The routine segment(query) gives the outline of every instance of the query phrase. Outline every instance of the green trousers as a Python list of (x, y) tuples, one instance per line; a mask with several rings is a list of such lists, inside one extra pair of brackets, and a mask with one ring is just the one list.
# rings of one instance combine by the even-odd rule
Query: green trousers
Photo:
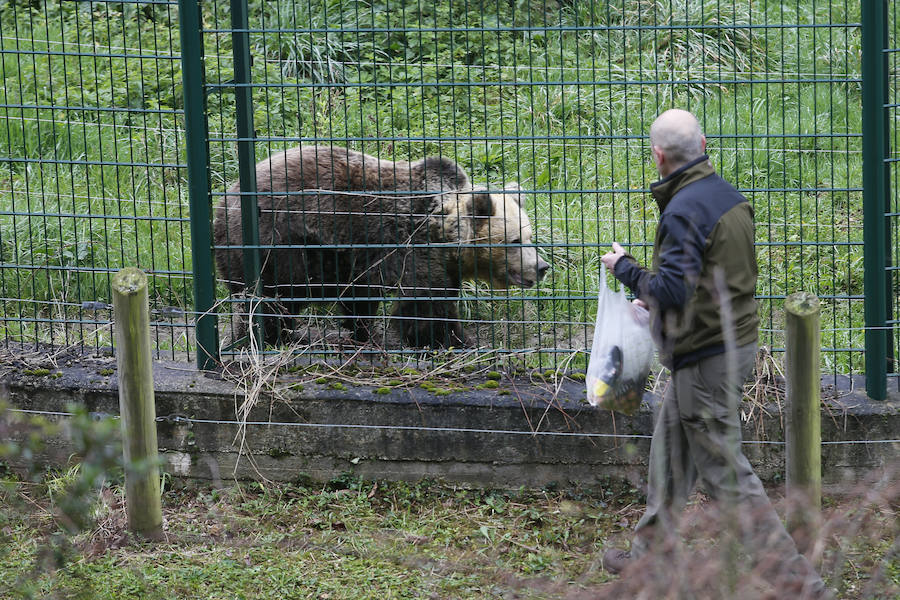
[(734, 511), (729, 523), (737, 526), (739, 539), (756, 563), (766, 561), (773, 577), (782, 574), (800, 578), (812, 597), (824, 589), (824, 583), (794, 543), (771, 504), (763, 486), (741, 449), (739, 410), (743, 382), (751, 372), (755, 361), (756, 343), (740, 347), (732, 352), (708, 357), (672, 373), (656, 422), (651, 443), (647, 510), (636, 526), (632, 549), (633, 557), (638, 558), (652, 551), (677, 530), (678, 518), (698, 480), (723, 511)]

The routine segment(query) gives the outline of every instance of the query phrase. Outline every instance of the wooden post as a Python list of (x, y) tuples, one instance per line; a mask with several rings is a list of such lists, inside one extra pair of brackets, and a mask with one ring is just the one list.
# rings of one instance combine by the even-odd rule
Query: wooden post
[(805, 292), (799, 292), (789, 296), (785, 302), (786, 324), (786, 395), (787, 415), (786, 430), (787, 494), (789, 499), (787, 520), (789, 531), (804, 532), (797, 536), (798, 546), (805, 546), (806, 536), (813, 533), (821, 506), (821, 443), (820, 398), (821, 393), (819, 300), (815, 295)]
[(151, 355), (147, 276), (137, 268), (125, 268), (116, 273), (112, 280), (112, 292), (115, 318), (116, 355), (126, 480), (126, 510), (129, 529), (152, 540), (163, 538), (155, 406)]

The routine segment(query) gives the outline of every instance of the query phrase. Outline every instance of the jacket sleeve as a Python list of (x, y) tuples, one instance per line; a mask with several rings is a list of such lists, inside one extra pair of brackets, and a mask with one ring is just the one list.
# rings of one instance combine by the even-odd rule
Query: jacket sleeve
[(694, 291), (701, 271), (705, 244), (705, 240), (694, 224), (682, 215), (663, 215), (659, 224), (659, 234), (660, 244), (657, 250), (659, 266), (658, 271), (654, 272), (638, 264), (636, 260), (629, 255), (619, 260), (614, 269), (614, 276), (631, 290), (637, 297), (651, 305), (655, 305), (661, 311), (684, 307)]

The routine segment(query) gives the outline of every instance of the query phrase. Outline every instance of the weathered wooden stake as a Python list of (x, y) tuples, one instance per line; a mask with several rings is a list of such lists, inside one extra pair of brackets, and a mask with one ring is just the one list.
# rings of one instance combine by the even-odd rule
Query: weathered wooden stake
[[(821, 438), (820, 405), (821, 382), (820, 375), (820, 343), (819, 300), (815, 295), (805, 292), (799, 292), (789, 296), (785, 302), (786, 324), (786, 395), (787, 413), (786, 434), (787, 490), (789, 501), (787, 520), (789, 531), (805, 531), (803, 538), (813, 533), (821, 506)], [(805, 545), (799, 538), (798, 546)]]
[(143, 272), (135, 268), (124, 268), (112, 278), (112, 291), (115, 319), (117, 368), (126, 478), (126, 510), (129, 529), (152, 540), (163, 538), (156, 421), (151, 354), (147, 278)]

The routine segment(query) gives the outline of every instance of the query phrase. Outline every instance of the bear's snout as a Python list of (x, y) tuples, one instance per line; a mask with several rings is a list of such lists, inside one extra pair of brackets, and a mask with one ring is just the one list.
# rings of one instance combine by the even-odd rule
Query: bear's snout
[(545, 261), (539, 256), (537, 256), (537, 261), (535, 267), (535, 271), (536, 279), (533, 280), (523, 276), (520, 285), (525, 288), (533, 287), (535, 284), (543, 279), (550, 267), (550, 264)]
[(537, 266), (537, 281), (541, 281), (543, 279), (550, 267), (550, 264), (543, 260), (539, 255)]
[(550, 267), (550, 264), (543, 260), (540, 256), (535, 253), (534, 262), (524, 256), (522, 262), (527, 266), (530, 262), (533, 267), (533, 272), (531, 266), (525, 268), (522, 272), (512, 269), (507, 272), (507, 282), (525, 288), (530, 288), (543, 279)]

